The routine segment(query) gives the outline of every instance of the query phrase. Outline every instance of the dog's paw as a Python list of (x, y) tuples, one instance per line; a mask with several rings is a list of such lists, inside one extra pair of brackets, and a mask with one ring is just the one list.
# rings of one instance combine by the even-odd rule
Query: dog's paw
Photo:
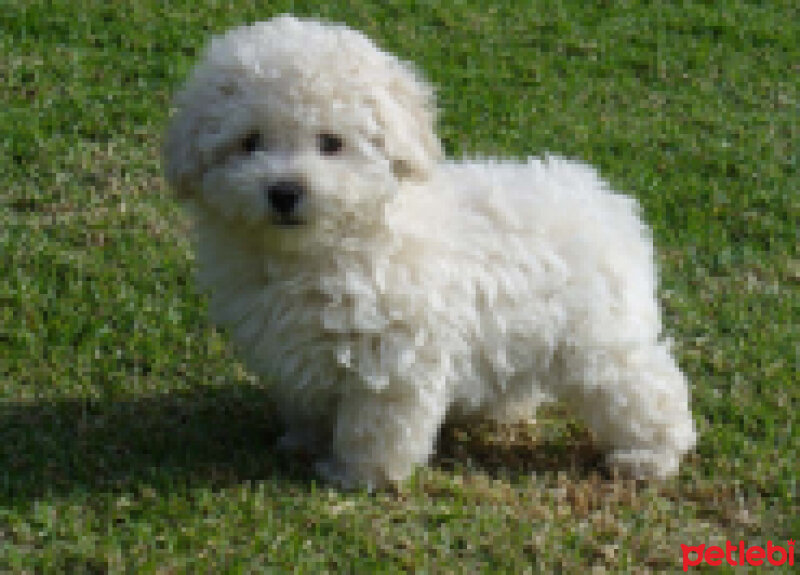
[(395, 482), (388, 480), (377, 468), (366, 470), (362, 468), (355, 472), (353, 468), (348, 466), (334, 458), (327, 458), (317, 462), (315, 465), (316, 472), (325, 480), (334, 484), (343, 489), (348, 490), (364, 489), (368, 492), (371, 493), (378, 489), (389, 488), (395, 485)]
[(636, 479), (664, 479), (674, 475), (679, 471), (680, 455), (672, 451), (658, 451), (638, 449), (620, 450), (610, 453), (607, 458), (607, 462), (610, 468), (624, 477)]

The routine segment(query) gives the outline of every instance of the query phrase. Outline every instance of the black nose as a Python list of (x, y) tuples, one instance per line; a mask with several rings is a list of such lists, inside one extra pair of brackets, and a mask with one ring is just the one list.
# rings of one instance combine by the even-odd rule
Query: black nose
[(297, 207), (303, 197), (304, 191), (303, 186), (297, 182), (289, 180), (285, 180), (276, 182), (268, 187), (267, 194), (269, 204), (275, 212), (281, 216), (290, 216)]

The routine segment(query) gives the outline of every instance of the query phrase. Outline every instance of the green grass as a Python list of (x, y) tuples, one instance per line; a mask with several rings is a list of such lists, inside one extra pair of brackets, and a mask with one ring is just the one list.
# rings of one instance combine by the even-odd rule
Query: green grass
[[(589, 566), (620, 572), (680, 571), (680, 545), (743, 539), (750, 545), (798, 537), (800, 274), (800, 204), (798, 95), (800, 16), (794, 2), (623, 3), (457, 2), (283, 2), (203, 5), (143, 0), (127, 3), (50, 1), (0, 2), (0, 523), (0, 571), (34, 573), (323, 571), (586, 572)], [(585, 430), (555, 408), (545, 413), (538, 427), (445, 429), (437, 458), (394, 493), (343, 493), (316, 483), (309, 461), (278, 454), (271, 447), (278, 431), (263, 389), (236, 361), (223, 336), (207, 323), (204, 300), (192, 287), (192, 262), (186, 224), (160, 174), (159, 146), (172, 90), (182, 79), (209, 33), (285, 11), (328, 17), (361, 29), (421, 68), (439, 88), (442, 136), (449, 153), (523, 156), (555, 151), (594, 163), (615, 186), (639, 198), (658, 243), (666, 321), (681, 363), (690, 377), (700, 443), (675, 480), (636, 484), (598, 475), (598, 455)]]

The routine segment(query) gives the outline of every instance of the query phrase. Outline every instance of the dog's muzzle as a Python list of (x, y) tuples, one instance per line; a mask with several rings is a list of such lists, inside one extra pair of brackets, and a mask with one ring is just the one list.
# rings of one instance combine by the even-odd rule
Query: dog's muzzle
[(297, 225), (303, 222), (298, 216), (298, 212), (305, 195), (305, 191), (304, 186), (295, 181), (289, 180), (281, 180), (267, 187), (266, 192), (266, 197), (268, 205), (277, 218), (278, 222), (283, 225)]

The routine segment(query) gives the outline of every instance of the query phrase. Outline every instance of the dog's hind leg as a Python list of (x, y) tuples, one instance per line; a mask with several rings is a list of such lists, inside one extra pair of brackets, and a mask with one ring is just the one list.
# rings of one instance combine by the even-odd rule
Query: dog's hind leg
[(598, 440), (610, 450), (608, 463), (627, 475), (635, 477), (667, 477), (677, 472), (681, 456), (694, 446), (696, 438), (693, 419), (689, 407), (687, 383), (664, 342), (653, 342), (632, 346), (612, 345), (578, 346), (562, 350), (561, 377), (551, 390), (561, 399), (586, 423)]

